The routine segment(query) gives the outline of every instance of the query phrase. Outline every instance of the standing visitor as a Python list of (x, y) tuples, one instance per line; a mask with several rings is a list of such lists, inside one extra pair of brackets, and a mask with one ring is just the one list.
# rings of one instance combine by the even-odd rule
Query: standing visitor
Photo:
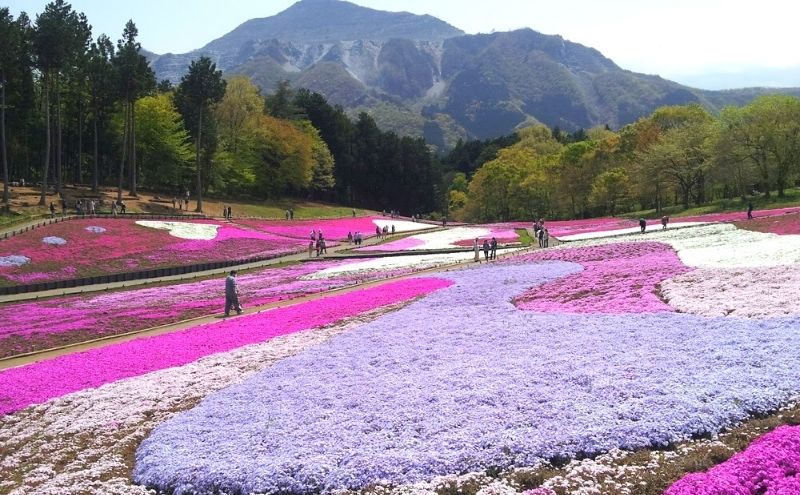
[(480, 261), (480, 256), (479, 239), (475, 238), (473, 242), (474, 259), (475, 263)]
[(172, 204), (174, 210), (176, 207), (177, 200), (174, 196), (172, 199)]
[(490, 243), (491, 250), (490, 255), (490, 259), (495, 260), (496, 260), (497, 245), (497, 241), (495, 237), (492, 237), (491, 244)]
[(308, 250), (308, 257), (312, 259), (315, 244), (313, 240), (311, 240), (309, 241)]
[(225, 286), (225, 297), (226, 301), (225, 306), (225, 317), (229, 316), (230, 311), (232, 308), (236, 310), (237, 314), (242, 314), (242, 308), (239, 302), (238, 295), (238, 285), (236, 281), (236, 270), (232, 270), (226, 279)]
[(395, 235), (395, 226), (393, 223), (391, 226), (391, 234), (394, 235)]
[(644, 234), (646, 230), (647, 223), (645, 219), (643, 217), (639, 219), (639, 224), (641, 231), (642, 234)]
[(353, 236), (352, 232), (349, 231), (347, 237), (348, 244), (352, 244), (353, 242)]
[(51, 202), (49, 207), (51, 216), (51, 218), (54, 218), (56, 208), (54, 203), (52, 202)]
[(62, 214), (62, 218), (66, 216), (67, 212), (67, 204), (66, 200), (62, 198), (61, 200)]
[(537, 231), (536, 235), (538, 242), (539, 247), (542, 248), (544, 247), (544, 230), (545, 229), (541, 228)]
[(662, 230), (666, 230), (669, 221), (669, 217), (665, 215), (666, 216), (662, 216), (661, 221), (662, 226)]
[(320, 237), (321, 246), (321, 250), (323, 254), (327, 254), (326, 244), (326, 240), (322, 237)]
[(227, 219), (230, 221), (232, 218), (232, 207), (230, 206), (228, 206), (227, 211)]
[(376, 236), (379, 240), (381, 236), (381, 231), (380, 226), (376, 226)]
[(750, 202), (748, 203), (747, 216), (748, 220), (749, 220), (753, 218), (752, 211), (753, 213), (753, 206), (752, 202)]
[(352, 212), (352, 217), (355, 218), (356, 216), (356, 211), (353, 207)]
[(292, 220), (294, 216), (293, 208), (290, 208), (289, 211), (289, 219)]
[(545, 248), (549, 247), (549, 231), (545, 227), (543, 236), (544, 246)]
[(111, 208), (111, 212), (113, 217), (116, 218), (117, 214), (117, 204), (116, 202), (112, 202)]
[(485, 258), (485, 261), (488, 262), (489, 260), (489, 248), (490, 250), (489, 241), (485, 239), (482, 246)]
[(288, 222), (290, 215), (288, 208), (286, 211), (285, 209), (285, 220), (287, 220)]

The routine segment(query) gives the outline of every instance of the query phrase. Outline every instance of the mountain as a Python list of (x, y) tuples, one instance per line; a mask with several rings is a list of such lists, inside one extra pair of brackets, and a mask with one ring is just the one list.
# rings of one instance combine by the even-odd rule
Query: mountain
[(797, 89), (773, 90), (757, 88), (721, 91), (698, 90), (663, 78), (624, 70), (596, 50), (558, 37), (527, 29), (500, 33), (468, 35), (435, 17), (377, 11), (340, 0), (302, 0), (275, 16), (247, 21), (229, 33), (198, 50), (183, 55), (151, 55), (150, 61), (159, 78), (178, 80), (193, 59), (206, 54), (227, 74), (246, 74), (267, 93), (281, 80), (322, 93), (329, 101), (355, 113), (366, 110), (382, 128), (408, 135), (423, 135), (431, 143), (441, 148), (452, 146), (459, 138), (487, 138), (509, 133), (521, 127), (538, 122), (568, 130), (606, 124), (616, 129), (664, 105), (699, 103), (715, 112), (727, 104), (743, 104), (768, 91), (800, 95)]

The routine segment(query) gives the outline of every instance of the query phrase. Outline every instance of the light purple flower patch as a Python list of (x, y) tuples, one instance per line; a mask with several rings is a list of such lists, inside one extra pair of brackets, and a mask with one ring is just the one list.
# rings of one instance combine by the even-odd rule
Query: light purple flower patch
[(87, 226), (85, 230), (89, 232), (98, 234), (103, 233), (107, 231), (105, 228), (97, 226)]
[(134, 481), (173, 493), (312, 493), (343, 488), (359, 489), (381, 480), (399, 485), (450, 473), (533, 465), (541, 460), (591, 455), (617, 448), (660, 446), (696, 435), (716, 432), (755, 413), (775, 410), (800, 389), (800, 345), (800, 318), (749, 320), (701, 317), (674, 313), (603, 315), (538, 313), (517, 310), (509, 301), (532, 286), (579, 271), (578, 264), (499, 265), (444, 274), (456, 284), (305, 353), (280, 362), (240, 384), (207, 397), (198, 407), (165, 423), (139, 446)]
[(0, 256), (0, 267), (7, 267), (11, 266), (18, 267), (26, 264), (31, 261), (29, 257), (18, 255)]
[(53, 236), (43, 237), (42, 242), (46, 244), (59, 246), (64, 245), (68, 242), (64, 239), (60, 237)]

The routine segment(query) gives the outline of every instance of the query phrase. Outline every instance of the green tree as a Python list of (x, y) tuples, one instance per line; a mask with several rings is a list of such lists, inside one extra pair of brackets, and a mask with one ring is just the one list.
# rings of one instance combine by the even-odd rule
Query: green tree
[(295, 95), (291, 88), (288, 80), (282, 80), (278, 82), (275, 92), (269, 95), (265, 99), (265, 109), (268, 114), (277, 118), (289, 120), (296, 120), (302, 115), (302, 111), (295, 103)]
[(163, 191), (174, 191), (182, 185), (187, 177), (191, 177), (191, 161), (193, 157), (188, 133), (184, 128), (182, 119), (174, 105), (170, 94), (161, 93), (156, 95), (142, 98), (135, 102), (137, 117), (136, 124), (137, 146), (142, 162), (142, 184), (153, 189)]
[(11, 81), (21, 82), (26, 58), (25, 53), (26, 47), (24, 26), (15, 21), (8, 8), (4, 7), (0, 9), (0, 44), (3, 48), (0, 52), (0, 154), (2, 154), (2, 170), (4, 186), (3, 195), (4, 208), (9, 209), (9, 182), (8, 145), (6, 135), (6, 111), (7, 107), (6, 90)]
[(707, 120), (688, 122), (665, 131), (658, 141), (638, 156), (645, 169), (650, 170), (653, 175), (662, 177), (676, 188), (682, 200), (683, 207), (688, 208), (692, 193), (697, 204), (704, 200), (705, 177), (712, 163), (710, 153), (711, 138), (713, 134), (712, 122), (709, 116)]
[(619, 208), (625, 206), (629, 199), (630, 193), (630, 180), (627, 171), (622, 168), (616, 168), (600, 173), (593, 182), (589, 199), (594, 205), (602, 207), (607, 214), (613, 216), (617, 213)]
[(141, 53), (141, 45), (136, 40), (139, 31), (131, 19), (126, 24), (122, 37), (117, 43), (117, 49), (113, 62), (116, 69), (119, 85), (119, 95), (123, 103), (123, 147), (118, 176), (118, 200), (121, 200), (124, 171), (124, 165), (127, 157), (128, 161), (129, 183), (130, 195), (137, 197), (137, 161), (135, 101), (142, 96), (152, 92), (155, 87), (155, 76), (146, 59)]
[(202, 165), (201, 156), (203, 124), (204, 115), (210, 117), (210, 107), (224, 97), (226, 88), (226, 82), (222, 77), (222, 72), (216, 69), (216, 65), (206, 56), (191, 62), (188, 73), (182, 77), (181, 81), (176, 93), (176, 102), (195, 140), (195, 159), (197, 168), (196, 183), (197, 206), (195, 211), (202, 212)]
[(797, 172), (797, 165), (800, 155), (800, 100), (791, 96), (772, 95), (760, 97), (744, 107), (727, 107), (720, 113), (721, 126), (720, 139), (728, 145), (730, 150), (729, 156), (732, 161), (749, 163), (758, 175), (762, 190), (768, 198), (772, 188), (776, 186), (780, 197), (784, 196), (791, 175)]
[(92, 191), (97, 192), (99, 184), (99, 139), (100, 127), (106, 123), (107, 116), (115, 101), (116, 95), (116, 73), (112, 61), (114, 57), (114, 45), (108, 37), (103, 34), (91, 45), (89, 53), (88, 70), (90, 101), (90, 108), (92, 116), (93, 146)]
[(48, 170), (51, 156), (50, 151), (52, 134), (51, 121), (51, 93), (56, 92), (56, 130), (57, 134), (56, 163), (56, 190), (61, 191), (61, 154), (60, 75), (75, 57), (86, 49), (91, 35), (91, 31), (85, 16), (72, 10), (71, 5), (61, 0), (56, 0), (46, 5), (45, 10), (36, 17), (36, 26), (33, 36), (33, 43), (37, 66), (42, 74), (42, 87), (45, 133), (45, 150), (42, 174), (42, 186), (39, 204), (45, 205)]

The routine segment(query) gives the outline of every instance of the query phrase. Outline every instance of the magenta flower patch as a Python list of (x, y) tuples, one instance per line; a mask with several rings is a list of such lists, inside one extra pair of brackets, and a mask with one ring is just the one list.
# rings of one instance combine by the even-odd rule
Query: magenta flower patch
[(422, 278), (392, 282), (381, 286), (330, 297), (189, 329), (183, 331), (134, 340), (0, 371), (0, 416), (46, 400), (84, 389), (166, 368), (183, 365), (205, 356), (268, 340), (277, 336), (327, 325), (381, 307), (417, 297), (450, 285), (450, 281), (432, 278)]
[[(221, 312), (223, 308), (223, 280), (218, 278), (166, 286), (137, 288), (121, 291), (50, 298), (46, 300), (0, 305), (0, 358), (105, 336), (129, 332)], [(248, 306), (257, 306), (340, 288), (360, 282), (379, 279), (412, 272), (412, 269), (366, 271), (355, 274), (344, 273), (327, 277), (307, 277), (325, 269), (344, 268), (353, 263), (346, 261), (329, 261), (325, 262), (311, 262), (281, 267), (271, 267), (238, 277), (241, 301)]]
[(582, 272), (532, 289), (517, 298), (515, 302), (521, 309), (544, 312), (585, 313), (646, 313), (675, 311), (669, 305), (662, 301), (658, 294), (658, 284), (670, 278), (690, 271), (680, 260), (675, 252), (666, 244), (647, 242), (635, 243), (617, 243), (585, 248), (545, 250), (513, 259), (511, 263), (538, 261), (569, 261), (581, 264), (584, 268)]
[(800, 426), (782, 426), (754, 441), (746, 450), (735, 455), (725, 462), (712, 468), (707, 472), (688, 475), (671, 486), (664, 495), (786, 495), (800, 493)]

